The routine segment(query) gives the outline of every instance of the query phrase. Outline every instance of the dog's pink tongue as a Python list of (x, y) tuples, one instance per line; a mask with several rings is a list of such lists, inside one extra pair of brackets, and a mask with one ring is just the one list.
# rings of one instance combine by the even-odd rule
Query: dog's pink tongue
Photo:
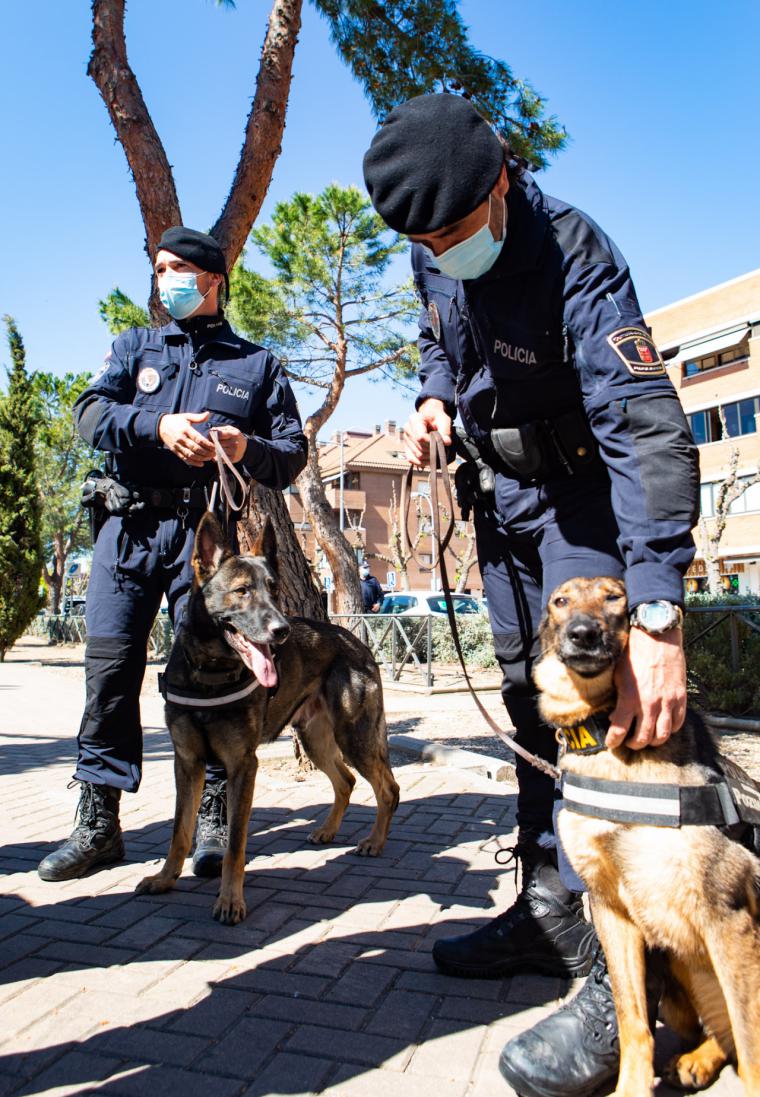
[(267, 688), (277, 685), (278, 677), (269, 645), (256, 643), (250, 640), (241, 633), (231, 630), (225, 630), (225, 637), (230, 644), (238, 653), (245, 664), (253, 673), (261, 685)]
[(267, 688), (274, 687), (277, 683), (277, 673), (269, 646), (264, 644), (258, 644), (245, 639), (241, 653), (245, 663), (254, 674), (261, 685)]

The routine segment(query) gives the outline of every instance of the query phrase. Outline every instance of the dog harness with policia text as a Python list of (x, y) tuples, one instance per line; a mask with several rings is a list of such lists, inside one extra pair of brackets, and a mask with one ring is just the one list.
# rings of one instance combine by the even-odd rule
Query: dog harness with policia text
[[(718, 762), (721, 772), (713, 782), (699, 786), (619, 781), (604, 779), (566, 772), (562, 776), (562, 796), (565, 808), (576, 813), (615, 822), (679, 828), (688, 825), (707, 825), (729, 828), (741, 823), (760, 828), (760, 786), (738, 765), (721, 755)], [(609, 725), (608, 717), (598, 714), (573, 727), (557, 729), (557, 738), (567, 754), (595, 754), (606, 749), (604, 741)]]

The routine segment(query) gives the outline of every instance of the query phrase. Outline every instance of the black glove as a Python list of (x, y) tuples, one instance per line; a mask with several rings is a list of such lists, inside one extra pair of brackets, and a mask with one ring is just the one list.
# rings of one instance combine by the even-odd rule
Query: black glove
[(104, 493), (105, 506), (109, 513), (118, 516), (125, 516), (134, 514), (145, 508), (145, 504), (137, 491), (110, 478), (105, 478), (101, 483), (100, 490)]

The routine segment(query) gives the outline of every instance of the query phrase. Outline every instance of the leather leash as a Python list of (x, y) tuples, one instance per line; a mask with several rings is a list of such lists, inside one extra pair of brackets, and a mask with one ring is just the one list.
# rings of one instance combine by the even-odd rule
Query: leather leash
[[(549, 762), (526, 750), (495, 722), (480, 700), (471, 682), (463, 653), (453, 605), (445, 558), (445, 551), (449, 544), (455, 528), (454, 507), (446, 453), (440, 434), (434, 431), (429, 434), (430, 452), (430, 494), (433, 528), (432, 535), (434, 547), (432, 564), (428, 565), (421, 562), (411, 547), (408, 528), (408, 518), (414, 470), (410, 465), (402, 482), (400, 507), (402, 546), (405, 556), (413, 558), (422, 571), (433, 571), (439, 568), (448, 619), (456, 652), (471, 696), (488, 726), (511, 750), (537, 769), (557, 781), (560, 777), (560, 770)], [(448, 526), (445, 535), (441, 536), (441, 521), (438, 503), (438, 479), (440, 475), (443, 486), (444, 500), (449, 516)]]

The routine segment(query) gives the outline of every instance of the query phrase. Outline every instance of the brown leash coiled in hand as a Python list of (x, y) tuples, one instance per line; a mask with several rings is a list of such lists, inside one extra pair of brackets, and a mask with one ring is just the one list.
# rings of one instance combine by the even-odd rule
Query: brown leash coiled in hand
[[(408, 519), (414, 470), (410, 464), (402, 483), (400, 508), (402, 545), (405, 556), (413, 558), (422, 571), (433, 571), (439, 567), (447, 614), (456, 652), (470, 693), (477, 707), (490, 729), (517, 754), (537, 769), (556, 780), (560, 777), (560, 770), (549, 762), (526, 750), (495, 722), (480, 700), (471, 682), (464, 658), (453, 606), (445, 559), (445, 551), (449, 544), (455, 528), (454, 507), (445, 446), (439, 433), (434, 431), (429, 434), (430, 452), (430, 494), (433, 527), (432, 536), (434, 546), (432, 563), (428, 565), (421, 563), (411, 546), (408, 528)], [(449, 516), (445, 535), (441, 535), (441, 521), (438, 503), (438, 480), (440, 476), (443, 487), (444, 500)]]

